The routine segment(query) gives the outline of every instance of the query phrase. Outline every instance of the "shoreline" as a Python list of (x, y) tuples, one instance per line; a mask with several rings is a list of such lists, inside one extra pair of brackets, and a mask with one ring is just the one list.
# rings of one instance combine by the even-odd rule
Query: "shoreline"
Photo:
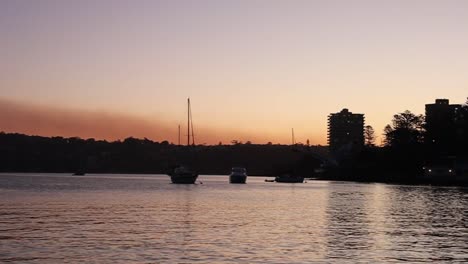
[[(375, 179), (365, 179), (357, 177), (348, 177), (341, 178), (339, 177), (305, 177), (305, 181), (322, 181), (345, 182), (364, 183), (373, 184), (375, 183), (414, 186), (427, 186), (450, 187), (468, 187), (468, 181), (446, 180), (435, 180), (416, 178), (405, 180)], [(0, 177), (9, 175), (20, 176), (27, 176), (27, 174), (51, 174), (59, 176), (66, 176), (81, 177), (105, 175), (118, 175), (153, 176), (151, 175), (166, 176), (168, 175), (165, 173), (125, 172), (90, 172), (83, 175), (73, 175), (73, 172), (37, 172), (11, 171), (7, 172), (0, 172)], [(274, 178), (274, 175), (248, 175), (248, 177), (259, 178)], [(230, 174), (199, 174), (203, 176), (222, 176), (228, 178)], [(14, 175), (16, 174), (23, 174), (21, 175)]]

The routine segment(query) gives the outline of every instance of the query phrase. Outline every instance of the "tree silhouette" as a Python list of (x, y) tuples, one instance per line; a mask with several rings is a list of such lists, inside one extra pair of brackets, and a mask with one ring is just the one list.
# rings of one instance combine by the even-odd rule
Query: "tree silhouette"
[(372, 126), (368, 125), (364, 127), (364, 131), (365, 145), (368, 146), (374, 146), (375, 142), (375, 132)]
[(384, 130), (385, 142), (385, 146), (407, 146), (415, 144), (422, 142), (424, 129), (424, 116), (420, 115), (416, 115), (407, 110), (402, 113), (397, 114), (393, 116), (392, 123), (386, 126)]
[[(98, 173), (165, 173), (178, 163), (198, 169), (200, 173), (221, 175), (227, 173), (232, 166), (240, 164), (248, 168), (250, 175), (274, 175), (278, 168), (295, 168), (303, 157), (312, 153), (326, 153), (326, 147), (312, 146), (307, 150), (291, 151), (290, 145), (256, 144), (242, 144), (236, 139), (236, 145), (213, 145), (209, 146), (199, 145), (187, 147), (169, 143), (168, 141), (154, 142), (148, 139), (141, 139), (130, 137), (123, 140), (109, 142), (101, 140), (73, 138), (29, 136), (20, 134), (7, 134), (0, 131), (0, 172), (64, 172), (71, 173), (75, 172)], [(319, 160), (310, 163), (307, 169), (312, 172)]]

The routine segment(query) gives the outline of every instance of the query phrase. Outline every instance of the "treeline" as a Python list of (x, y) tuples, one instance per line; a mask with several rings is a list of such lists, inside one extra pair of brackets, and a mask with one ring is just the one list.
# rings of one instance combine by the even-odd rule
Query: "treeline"
[(180, 146), (171, 144), (167, 141), (157, 142), (146, 139), (128, 138), (122, 141), (109, 142), (102, 140), (74, 138), (30, 136), (21, 134), (4, 133), (0, 132), (0, 172), (65, 172), (70, 173), (81, 171), (92, 173), (165, 173), (171, 168), (179, 164), (188, 165), (202, 174), (229, 174), (232, 166), (242, 166), (247, 168), (249, 175), (272, 175), (292, 171), (303, 174), (312, 175), (321, 163), (320, 157), (327, 156), (327, 147), (315, 146), (292, 146), (268, 144), (264, 145), (250, 144), (219, 145), (209, 146), (202, 145), (194, 146)]

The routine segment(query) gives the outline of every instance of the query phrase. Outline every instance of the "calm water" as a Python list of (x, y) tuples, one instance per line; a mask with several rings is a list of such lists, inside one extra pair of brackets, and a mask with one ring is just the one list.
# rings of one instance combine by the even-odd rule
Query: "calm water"
[(456, 188), (310, 181), (304, 184), (266, 183), (263, 177), (257, 178), (249, 177), (247, 185), (230, 185), (227, 176), (201, 176), (202, 185), (172, 185), (167, 176), (115, 175), (99, 175), (71, 176), (60, 174), (0, 174), (0, 262), (28, 263), (289, 263), (334, 262), (338, 263), (401, 262), (468, 262), (468, 189)]

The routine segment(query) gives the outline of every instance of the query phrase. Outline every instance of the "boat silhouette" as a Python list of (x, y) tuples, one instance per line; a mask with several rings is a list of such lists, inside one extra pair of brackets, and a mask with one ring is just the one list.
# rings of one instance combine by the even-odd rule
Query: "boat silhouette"
[[(194, 184), (198, 177), (198, 173), (193, 171), (186, 166), (182, 165), (177, 165), (174, 169), (167, 173), (170, 177), (173, 184)], [(187, 131), (188, 129), (187, 138), (187, 146), (194, 145), (195, 140), (193, 130), (193, 126), (192, 115), (191, 111), (190, 98), (187, 98)], [(190, 140), (192, 137), (192, 141)]]
[(276, 176), (275, 178), (275, 182), (286, 183), (303, 183), (304, 181), (304, 177), (296, 175), (290, 174), (283, 174), (279, 176)]
[(188, 168), (184, 166), (179, 166), (173, 169), (173, 171), (168, 173), (168, 174), (171, 178), (172, 183), (177, 184), (194, 184), (197, 179), (198, 176), (199, 175)]
[(233, 167), (229, 178), (230, 183), (237, 183), (242, 184), (246, 183), (247, 176), (246, 169), (242, 167)]

